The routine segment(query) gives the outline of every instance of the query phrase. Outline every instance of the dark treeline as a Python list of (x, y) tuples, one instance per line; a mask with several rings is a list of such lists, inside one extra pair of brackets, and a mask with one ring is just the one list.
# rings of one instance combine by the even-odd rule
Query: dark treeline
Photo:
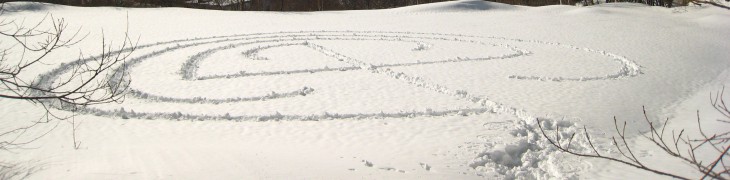
[(399, 7), (436, 2), (450, 1), (448, 0), (32, 0), (30, 1), (76, 6), (106, 6), (129, 7), (180, 7), (206, 9), (237, 10), (238, 11), (313, 11), (336, 10), (352, 10), (375, 9), (382, 9)]

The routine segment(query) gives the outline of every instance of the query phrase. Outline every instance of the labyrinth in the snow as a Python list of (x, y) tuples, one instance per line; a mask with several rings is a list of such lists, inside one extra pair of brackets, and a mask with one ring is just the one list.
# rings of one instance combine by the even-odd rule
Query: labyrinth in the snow
[[(640, 75), (640, 66), (623, 56), (599, 50), (553, 42), (496, 37), (430, 33), (366, 31), (304, 31), (248, 34), (175, 40), (138, 46), (130, 58), (116, 71), (128, 71), (132, 81), (124, 102), (83, 107), (77, 111), (82, 113), (125, 118), (155, 119), (159, 118), (205, 120), (209, 119), (232, 120), (319, 120), (324, 119), (461, 115), (488, 112), (504, 112), (520, 115), (512, 108), (491, 100), (487, 92), (467, 92), (464, 87), (443, 84), (439, 80), (460, 81), (466, 76), (484, 76), (482, 83), (506, 82), (557, 83), (588, 81), (613, 81)], [(44, 75), (50, 82), (75, 63), (67, 63)], [(461, 67), (484, 67), (478, 71), (468, 68), (459, 74), (439, 73), (438, 68), (457, 68)], [(599, 64), (600, 69), (579, 68), (570, 66), (577, 63)], [(505, 64), (518, 64), (517, 68), (503, 69)]]

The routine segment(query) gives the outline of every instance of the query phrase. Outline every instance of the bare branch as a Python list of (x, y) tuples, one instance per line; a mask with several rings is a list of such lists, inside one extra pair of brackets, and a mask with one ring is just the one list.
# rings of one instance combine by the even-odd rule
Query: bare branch
[[(658, 174), (667, 176), (679, 179), (683, 179), (688, 180), (689, 178), (684, 177), (665, 172), (657, 170), (643, 166), (627, 161), (615, 158), (600, 155), (593, 145), (591, 141), (589, 140), (589, 142), (595, 154), (588, 154), (576, 152), (568, 149), (560, 145), (559, 143), (548, 137), (543, 128), (539, 119), (537, 119), (539, 128), (545, 138), (547, 139), (549, 143), (563, 152), (582, 157), (586, 157), (604, 159), (611, 161), (617, 162), (637, 168), (648, 171)], [(590, 138), (587, 132), (586, 133), (587, 140)]]
[[(697, 115), (697, 126), (703, 139), (690, 139), (686, 134), (684, 128), (677, 133), (673, 130), (672, 132), (671, 145), (665, 142), (670, 139), (664, 137), (664, 133), (669, 122), (668, 117), (664, 122), (660, 131), (654, 123), (649, 120), (646, 110), (643, 106), (644, 119), (649, 126), (649, 131), (642, 135), (649, 140), (657, 147), (669, 155), (686, 162), (702, 175), (701, 179), (711, 178), (712, 179), (726, 179), (730, 178), (730, 168), (725, 161), (730, 157), (730, 132), (725, 132), (718, 134), (709, 134), (703, 129), (698, 110)], [(620, 141), (615, 137), (611, 138), (613, 145), (619, 152), (623, 158), (614, 158), (601, 155), (595, 146), (585, 126), (584, 127), (585, 137), (593, 153), (582, 153), (574, 151), (569, 148), (573, 138), (569, 138), (568, 147), (561, 146), (559, 138), (552, 139), (547, 136), (538, 118), (538, 125), (543, 135), (550, 143), (561, 151), (578, 156), (603, 159), (624, 164), (640, 169), (654, 173), (680, 179), (690, 179), (646, 166), (635, 156), (630, 146), (627, 142), (625, 137), (627, 123), (625, 122), (620, 129), (617, 120), (614, 116), (614, 122), (615, 130), (621, 140)], [(730, 113), (724, 100), (724, 86), (721, 91), (717, 92), (713, 98), (711, 93), (710, 101), (714, 108), (724, 116), (727, 120), (718, 120), (721, 122), (730, 122)], [(697, 158), (696, 151), (702, 147), (708, 146), (716, 150), (718, 154), (710, 163), (706, 164)], [(683, 150), (687, 154), (681, 154)]]
[[(85, 57), (83, 53), (79, 53), (79, 60), (72, 63), (62, 64), (59, 71), (31, 79), (23, 78), (36, 76), (25, 69), (42, 64), (54, 64), (49, 57), (56, 49), (74, 46), (86, 38), (89, 34), (82, 35), (81, 28), (74, 31), (69, 31), (68, 24), (63, 18), (56, 19), (53, 15), (47, 14), (38, 22), (27, 26), (24, 20), (17, 20), (0, 19), (0, 37), (10, 41), (0, 41), (5, 49), (0, 49), (0, 98), (24, 100), (42, 107), (45, 111), (40, 120), (32, 122), (28, 125), (0, 133), (0, 150), (10, 150), (20, 148), (41, 138), (57, 127), (59, 121), (70, 120), (73, 126), (74, 147), (78, 148), (75, 132), (78, 126), (75, 119), (75, 115), (58, 115), (53, 113), (50, 108), (70, 110), (85, 106), (121, 101), (128, 90), (131, 79), (124, 66), (125, 61), (136, 49), (138, 41), (134, 42), (129, 36), (129, 32), (124, 33), (124, 38), (120, 46), (116, 47), (104, 37), (102, 29), (101, 55), (97, 56)], [(54, 120), (58, 120), (52, 128), (38, 136), (26, 137), (32, 129), (38, 128), (41, 124), (48, 124)], [(4, 12), (3, 3), (0, 7), (0, 15)], [(19, 52), (13, 56), (8, 56), (14, 51)]]

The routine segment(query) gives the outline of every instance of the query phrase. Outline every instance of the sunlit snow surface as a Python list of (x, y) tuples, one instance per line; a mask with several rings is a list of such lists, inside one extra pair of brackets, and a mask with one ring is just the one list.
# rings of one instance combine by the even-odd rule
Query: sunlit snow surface
[[(81, 149), (73, 150), (69, 123), (63, 122), (48, 135), (17, 152), (0, 152), (0, 159), (44, 167), (30, 178), (43, 179), (390, 179), (571, 178), (610, 179), (618, 176), (635, 177), (649, 175), (617, 164), (581, 159), (557, 152), (537, 134), (535, 118), (547, 120), (549, 129), (558, 126), (567, 133), (578, 132), (585, 125), (598, 138), (611, 136), (614, 117), (634, 124), (630, 131), (646, 128), (640, 106), (646, 106), (651, 118), (677, 117), (692, 122), (686, 115), (703, 103), (705, 95), (728, 81), (730, 24), (721, 22), (730, 12), (713, 7), (684, 7), (671, 9), (630, 4), (607, 4), (589, 7), (560, 6), (524, 7), (478, 1), (456, 1), (385, 10), (314, 12), (232, 12), (167, 8), (145, 9), (68, 7), (48, 4), (9, 3), (14, 10), (1, 17), (35, 22), (48, 14), (69, 21), (70, 27), (90, 34), (75, 48), (62, 49), (53, 53), (42, 67), (30, 69), (49, 83), (66, 73), (78, 58), (79, 50), (91, 57), (100, 52), (101, 28), (107, 39), (120, 44), (125, 30), (140, 44), (119, 70), (127, 70), (132, 80), (131, 89), (124, 102), (91, 106), (80, 109), (76, 121), (83, 121), (76, 134), (82, 143)], [(0, 99), (3, 130), (21, 126), (37, 118), (41, 108), (23, 101)], [(685, 175), (694, 175), (680, 164), (668, 167), (662, 160), (652, 162)], [(610, 144), (599, 140), (599, 148), (609, 150)], [(642, 157), (652, 157), (660, 151), (645, 151)], [(41, 134), (56, 124), (50, 126), (28, 134)], [(577, 141), (574, 146), (585, 149), (585, 141)]]

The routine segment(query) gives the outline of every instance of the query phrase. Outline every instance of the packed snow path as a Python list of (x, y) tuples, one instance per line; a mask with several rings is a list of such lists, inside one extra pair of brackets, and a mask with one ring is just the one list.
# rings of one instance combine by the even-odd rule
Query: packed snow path
[[(513, 107), (508, 107), (483, 96), (475, 96), (468, 92), (429, 82), (425, 78), (396, 71), (390, 68), (445, 63), (457, 63), (473, 61), (509, 61), (522, 56), (541, 56), (532, 51), (553, 48), (569, 49), (573, 53), (583, 53), (596, 54), (598, 58), (619, 64), (620, 69), (610, 70), (616, 73), (576, 77), (515, 74), (504, 77), (519, 80), (560, 81), (578, 81), (611, 80), (633, 77), (641, 74), (640, 66), (623, 56), (605, 51), (551, 42), (519, 39), (451, 34), (407, 32), (359, 31), (304, 31), (296, 32), (261, 33), (176, 40), (139, 46), (137, 50), (147, 53), (138, 53), (116, 71), (132, 71), (132, 78), (138, 74), (149, 73), (144, 75), (155, 77), (148, 82), (133, 84), (128, 98), (157, 103), (184, 103), (203, 106), (211, 104), (252, 102), (257, 101), (284, 101), (288, 98), (303, 97), (320, 91), (316, 86), (284, 87), (284, 91), (263, 89), (266, 94), (248, 94), (224, 97), (209, 97), (203, 96), (183, 97), (157, 92), (148, 92), (153, 86), (174, 82), (181, 87), (211, 87), (206, 81), (215, 81), (226, 84), (237, 83), (245, 84), (239, 80), (257, 76), (276, 76), (293, 77), (323, 73), (329, 76), (350, 71), (363, 71), (372, 73), (373, 78), (391, 78), (409, 84), (414, 88), (430, 91), (464, 100), (467, 104), (460, 107), (428, 108), (424, 110), (404, 109), (383, 109), (379, 112), (338, 112), (327, 109), (321, 109), (313, 113), (292, 113), (282, 114), (278, 109), (270, 109), (273, 113), (252, 113), (241, 115), (234, 112), (227, 112), (219, 114), (190, 114), (179, 112), (163, 112), (135, 107), (105, 108), (90, 107), (82, 109), (78, 112), (100, 115), (133, 118), (209, 119), (244, 120), (310, 120), (350, 118), (433, 116), (490, 112), (503, 112), (517, 116), (526, 121), (533, 117)], [(334, 41), (340, 43), (364, 42), (373, 43), (392, 43), (386, 49), (401, 46), (410, 47), (406, 57), (377, 56), (376, 59), (357, 59), (326, 45), (319, 45)], [(279, 48), (291, 48), (300, 47), (318, 52), (321, 56), (314, 63), (312, 59), (277, 59), (263, 56), (259, 53)], [(61, 66), (44, 76), (42, 83), (51, 84), (54, 78), (64, 73), (73, 65), (83, 64), (83, 60)], [(449, 51), (448, 47), (454, 45), (476, 49), (475, 53), (461, 54)], [(147, 61), (154, 61), (169, 66), (140, 70), (139, 66), (150, 66)], [(189, 54), (182, 62), (169, 55), (182, 52)], [(199, 73), (206, 62), (210, 73), (204, 74)], [(285, 51), (290, 54), (307, 53), (300, 51)], [(234, 56), (215, 56), (224, 53), (235, 54)], [(177, 63), (179, 68), (168, 68)], [(212, 88), (220, 86), (213, 83)], [(437, 53), (441, 56), (431, 56)], [(230, 64), (241, 65), (237, 67)], [(379, 52), (368, 52), (374, 54)]]

